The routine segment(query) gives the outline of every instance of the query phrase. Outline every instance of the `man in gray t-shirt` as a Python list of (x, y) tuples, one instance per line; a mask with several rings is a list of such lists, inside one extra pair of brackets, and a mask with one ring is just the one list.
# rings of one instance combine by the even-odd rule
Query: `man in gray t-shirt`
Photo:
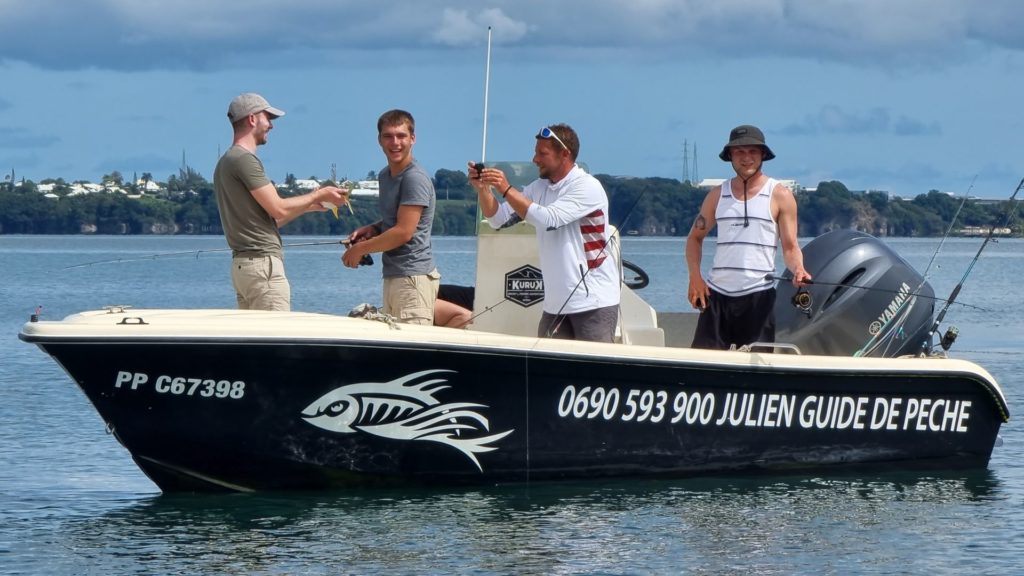
[(361, 227), (349, 235), (350, 245), (341, 259), (347, 267), (356, 268), (364, 255), (375, 252), (383, 252), (383, 311), (404, 323), (432, 325), (434, 305), (441, 275), (437, 272), (432, 251), (431, 234), (436, 198), (431, 178), (411, 156), (415, 138), (415, 122), (410, 113), (400, 110), (391, 110), (383, 114), (378, 121), (378, 141), (388, 160), (388, 166), (379, 173), (379, 205), (382, 218), (380, 222)]

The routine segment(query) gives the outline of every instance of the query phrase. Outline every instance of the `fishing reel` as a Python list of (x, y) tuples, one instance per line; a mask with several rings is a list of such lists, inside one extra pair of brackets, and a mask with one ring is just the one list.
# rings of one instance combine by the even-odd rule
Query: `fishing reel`
[(811, 317), (813, 300), (811, 294), (802, 287), (799, 287), (791, 299), (791, 304), (809, 318)]
[[(374, 264), (374, 260), (370, 254), (364, 254), (359, 261), (358, 266), (369, 266)], [(348, 239), (343, 239), (338, 242), (347, 248), (352, 244)]]
[(941, 338), (940, 343), (941, 348), (945, 351), (948, 351), (955, 341), (959, 333), (958, 329), (954, 326), (950, 326)]

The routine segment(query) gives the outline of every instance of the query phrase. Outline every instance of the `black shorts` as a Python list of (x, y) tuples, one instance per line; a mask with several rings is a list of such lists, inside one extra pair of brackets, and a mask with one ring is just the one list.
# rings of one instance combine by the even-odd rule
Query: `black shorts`
[(474, 309), (475, 288), (471, 286), (466, 286), (447, 284), (441, 284), (438, 291), (437, 298), (457, 305), (470, 310)]
[(775, 287), (742, 296), (730, 297), (711, 290), (707, 308), (700, 313), (691, 348), (728, 350), (732, 345), (738, 347), (755, 342), (774, 342), (775, 336), (774, 308), (776, 297)]

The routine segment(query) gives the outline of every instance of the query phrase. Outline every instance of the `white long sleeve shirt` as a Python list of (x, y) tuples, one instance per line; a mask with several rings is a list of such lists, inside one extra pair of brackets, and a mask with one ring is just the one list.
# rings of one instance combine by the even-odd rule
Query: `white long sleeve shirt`
[[(521, 192), (533, 202), (526, 214), (526, 221), (535, 227), (545, 292), (543, 310), (551, 314), (571, 314), (619, 304), (620, 298), (620, 281), (618, 267), (609, 248), (608, 201), (607, 195), (599, 181), (575, 165), (565, 178), (553, 184), (548, 179), (536, 179)], [(499, 228), (516, 214), (507, 203), (502, 203), (488, 221), (492, 227)]]

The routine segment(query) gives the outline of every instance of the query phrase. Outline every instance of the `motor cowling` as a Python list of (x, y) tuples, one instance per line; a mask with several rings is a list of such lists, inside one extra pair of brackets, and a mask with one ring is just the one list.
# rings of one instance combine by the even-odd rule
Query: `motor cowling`
[(804, 267), (813, 277), (813, 284), (799, 290), (791, 284), (792, 275), (788, 270), (778, 285), (775, 310), (777, 342), (794, 344), (805, 354), (888, 357), (931, 352), (931, 343), (929, 334), (934, 316), (934, 290), (914, 268), (880, 240), (868, 234), (852, 230), (838, 230), (818, 236), (803, 248)]

